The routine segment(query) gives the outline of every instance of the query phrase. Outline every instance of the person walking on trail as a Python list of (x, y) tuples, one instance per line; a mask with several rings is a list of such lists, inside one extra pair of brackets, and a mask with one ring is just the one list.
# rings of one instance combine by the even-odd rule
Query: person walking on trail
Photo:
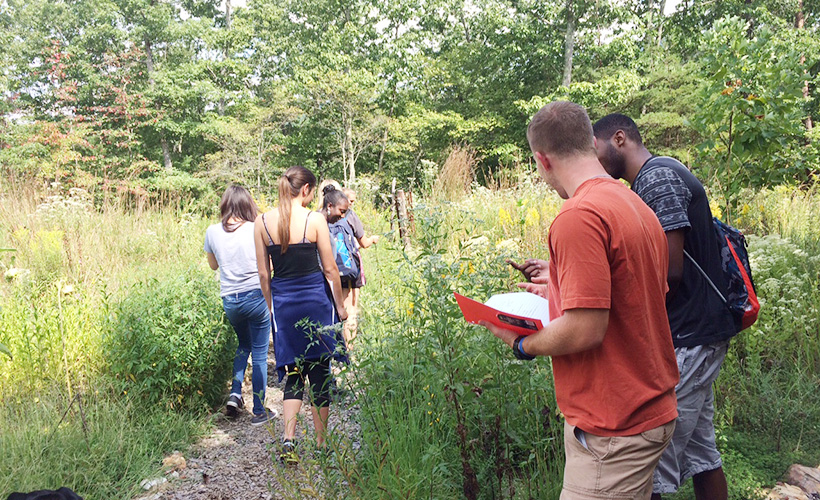
[(536, 112), (526, 134), (540, 175), (566, 200), (549, 229), (549, 305), (551, 321), (541, 330), (526, 337), (488, 323), (481, 323), (512, 348), (517, 359), (532, 359), (536, 356), (552, 356), (556, 401), (565, 417), (564, 436), (566, 459), (561, 500), (619, 498), (649, 499), (652, 489), (652, 472), (672, 435), (677, 414), (674, 388), (679, 378), (665, 308), (667, 248), (663, 231), (653, 212), (631, 191), (606, 173), (596, 157), (591, 124), (584, 108), (571, 102), (555, 101)]
[(295, 434), (297, 414), (301, 408), (306, 381), (310, 386), (310, 397), (317, 449), (325, 446), (332, 380), (330, 360), (347, 361), (339, 329), (333, 326), (347, 317), (343, 304), (339, 275), (325, 218), (307, 208), (316, 192), (316, 177), (305, 167), (296, 166), (288, 169), (280, 178), (278, 208), (256, 217), (254, 232), (259, 278), (263, 295), (272, 312), (276, 363), (279, 381), (287, 377), (284, 392), (284, 429), (280, 459), (287, 464), (297, 462)]
[[(359, 258), (360, 270), (359, 277), (352, 284), (345, 296), (345, 306), (348, 312), (348, 319), (345, 325), (345, 337), (348, 342), (348, 347), (350, 347), (357, 334), (360, 290), (366, 283), (362, 254), (363, 253), (359, 252)], [(349, 202), (349, 207), (345, 215), (345, 219), (351, 227), (357, 243), (360, 249), (368, 248), (377, 243), (380, 239), (380, 235), (374, 235), (366, 236), (363, 223), (354, 210), (357, 196), (356, 192), (352, 189), (343, 187), (342, 191)]]
[(715, 443), (713, 386), (727, 352), (729, 339), (736, 334), (734, 322), (727, 308), (696, 267), (695, 262), (716, 284), (724, 283), (717, 236), (714, 230), (709, 202), (702, 184), (682, 163), (673, 158), (653, 156), (643, 144), (638, 128), (632, 119), (622, 114), (609, 114), (595, 123), (594, 128), (599, 159), (609, 174), (627, 180), (633, 189), (656, 214), (666, 234), (669, 249), (667, 311), (681, 379), (676, 389), (679, 416), (672, 442), (662, 456), (654, 477), (654, 499), (661, 499), (660, 493), (674, 493), (687, 478), (692, 477), (695, 495), (698, 500), (723, 500), (728, 496), (726, 479), (722, 469), (722, 460)]
[(323, 189), (321, 210), (327, 220), (331, 234), (331, 238), (335, 244), (334, 253), (341, 275), (342, 295), (348, 317), (343, 330), (346, 345), (349, 350), (356, 334), (358, 307), (355, 294), (360, 286), (363, 272), (359, 247), (363, 234), (363, 229), (359, 220), (359, 226), (361, 230), (358, 234), (349, 217), (350, 211), (350, 202), (342, 190), (337, 189), (332, 183), (328, 183)]
[(249, 192), (243, 187), (232, 185), (225, 190), (220, 203), (221, 223), (212, 225), (207, 229), (204, 246), (210, 268), (220, 270), (220, 287), (224, 311), (236, 333), (238, 341), (234, 363), (232, 384), (226, 412), (229, 417), (236, 417), (244, 404), (241, 390), (249, 355), (252, 361), (253, 414), (251, 425), (261, 425), (276, 416), (276, 412), (264, 407), (267, 382), (267, 359), (271, 329), (271, 318), (259, 281), (254, 240), (254, 222), (259, 211)]

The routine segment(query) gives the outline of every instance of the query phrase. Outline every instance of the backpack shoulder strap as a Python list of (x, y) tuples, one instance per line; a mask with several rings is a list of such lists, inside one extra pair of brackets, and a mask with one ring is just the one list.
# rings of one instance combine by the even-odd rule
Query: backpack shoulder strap
[(684, 250), (684, 254), (706, 280), (710, 286), (717, 294), (724, 303), (725, 304), (728, 302), (724, 295), (719, 290), (707, 274), (689, 253)]

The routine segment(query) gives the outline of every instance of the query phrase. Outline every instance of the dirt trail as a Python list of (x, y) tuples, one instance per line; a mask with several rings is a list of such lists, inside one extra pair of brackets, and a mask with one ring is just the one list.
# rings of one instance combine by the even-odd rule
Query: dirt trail
[[(281, 466), (277, 459), (283, 428), (282, 384), (277, 384), (275, 373), (270, 373), (266, 398), (268, 407), (278, 412), (278, 417), (269, 425), (254, 426), (250, 425), (252, 400), (250, 384), (248, 380), (243, 385), (243, 396), (246, 406), (235, 420), (227, 418), (222, 407), (214, 417), (215, 429), (184, 454), (186, 466), (175, 474), (165, 474), (168, 481), (140, 495), (136, 500), (262, 500), (287, 498), (278, 479), (287, 475), (281, 473)], [(334, 399), (331, 405), (329, 427), (335, 432), (343, 432), (355, 441), (358, 430), (353, 409), (349, 408), (350, 398)], [(313, 443), (313, 431), (309, 405), (303, 404), (297, 429), (297, 438), (306, 443)]]

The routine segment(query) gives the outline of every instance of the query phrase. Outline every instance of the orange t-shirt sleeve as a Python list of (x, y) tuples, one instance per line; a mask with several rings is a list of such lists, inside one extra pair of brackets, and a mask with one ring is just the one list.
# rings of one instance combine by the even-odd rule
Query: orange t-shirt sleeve
[(598, 215), (584, 209), (574, 208), (560, 215), (555, 219), (550, 232), (551, 255), (555, 261), (560, 297), (561, 312), (575, 308), (609, 309), (611, 305), (611, 272), (609, 259), (610, 237), (609, 229)]

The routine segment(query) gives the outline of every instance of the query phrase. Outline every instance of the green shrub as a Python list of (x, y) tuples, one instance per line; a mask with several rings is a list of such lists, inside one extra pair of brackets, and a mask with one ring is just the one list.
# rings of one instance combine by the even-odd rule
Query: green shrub
[(231, 366), (237, 338), (226, 320), (219, 299), (218, 283), (210, 276), (201, 272), (198, 268), (190, 268), (183, 272), (158, 279), (152, 278), (141, 281), (125, 292), (125, 296), (115, 307), (107, 342), (111, 374), (121, 390), (126, 393), (137, 392), (148, 402), (176, 408), (189, 406), (204, 402), (210, 405), (216, 405), (223, 396), (232, 370)]
[(148, 185), (149, 190), (155, 195), (161, 206), (176, 206), (180, 208), (187, 208), (210, 213), (218, 206), (219, 198), (206, 180), (194, 176), (186, 172), (175, 170), (161, 172), (149, 180)]
[(61, 387), (68, 392), (88, 387), (99, 372), (103, 357), (99, 345), (99, 338), (102, 332), (107, 305), (105, 299), (93, 295), (82, 285), (65, 285), (61, 282), (40, 285), (26, 278), (17, 278), (6, 284), (0, 297), (0, 342), (7, 348), (10, 358), (0, 357), (0, 400), (9, 397), (17, 398), (35, 394), (53, 387)]

